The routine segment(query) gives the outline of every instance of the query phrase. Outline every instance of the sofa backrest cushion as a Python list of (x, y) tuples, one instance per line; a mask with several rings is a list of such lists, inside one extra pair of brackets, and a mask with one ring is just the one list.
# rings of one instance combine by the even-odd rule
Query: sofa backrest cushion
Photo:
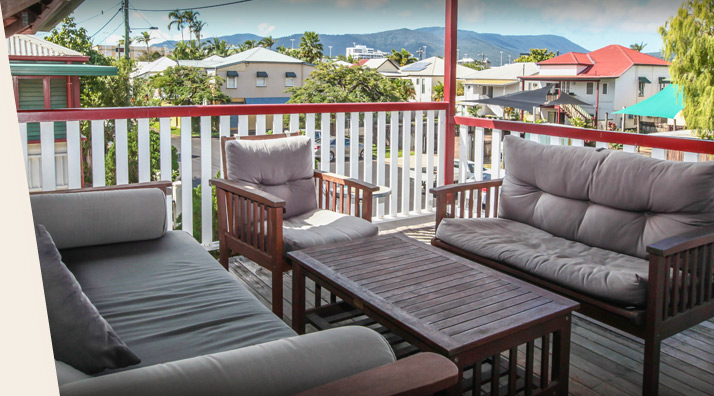
[(34, 223), (44, 225), (53, 237), (56, 245), (60, 249), (153, 239), (161, 237), (165, 234), (167, 225), (166, 199), (162, 189), (143, 189), (46, 194), (32, 195), (31, 201)]
[(499, 216), (533, 226), (558, 236), (597, 247), (642, 258), (646, 257), (646, 246), (666, 238), (694, 230), (699, 227), (714, 225), (714, 162), (692, 163), (676, 162), (653, 159), (636, 154), (582, 147), (550, 146), (532, 142), (513, 136), (506, 136), (504, 143), (504, 158), (506, 171), (499, 203)]
[(274, 195), (286, 201), (284, 218), (289, 218), (317, 208), (315, 185), (313, 180), (314, 170), (312, 159), (312, 143), (310, 138), (303, 136), (260, 140), (233, 140), (227, 141), (224, 147), (225, 151), (227, 170), (226, 178), (239, 184), (259, 189)]
[(52, 237), (42, 225), (35, 225), (37, 246), (52, 343), (55, 359), (62, 361), (87, 374), (99, 373), (108, 368), (119, 368), (137, 364), (141, 361), (119, 338), (112, 328), (85, 295), (76, 279), (61, 260), (61, 256), (53, 242)]

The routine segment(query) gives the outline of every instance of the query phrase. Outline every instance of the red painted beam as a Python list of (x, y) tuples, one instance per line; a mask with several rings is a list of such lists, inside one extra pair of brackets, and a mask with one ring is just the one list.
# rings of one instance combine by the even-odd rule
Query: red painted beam
[(455, 181), (453, 173), (455, 134), (455, 123), (454, 119), (455, 113), (456, 82), (457, 48), (458, 10), (458, 0), (446, 0), (445, 25), (444, 81), (444, 101), (448, 103), (446, 114), (445, 146), (443, 162), (444, 166), (444, 174), (445, 184), (451, 184)]
[(296, 104), (264, 105), (222, 105), (188, 106), (139, 107), (105, 108), (57, 109), (47, 110), (30, 110), (18, 111), (18, 119), (20, 123), (35, 122), (100, 120), (111, 119), (127, 119), (173, 117), (224, 116), (232, 115), (293, 114), (357, 112), (374, 112), (430, 110), (447, 110), (448, 103), (441, 102), (414, 102), (378, 103)]
[(569, 126), (538, 124), (470, 117), (455, 117), (456, 124), (474, 127), (497, 129), (507, 131), (520, 132), (590, 141), (595, 141), (662, 149), (714, 155), (714, 141), (684, 138), (655, 136), (640, 134), (578, 128)]

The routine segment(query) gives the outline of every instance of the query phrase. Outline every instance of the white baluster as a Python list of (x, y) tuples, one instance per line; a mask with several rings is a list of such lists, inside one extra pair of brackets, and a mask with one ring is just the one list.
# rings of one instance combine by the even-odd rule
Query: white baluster
[[(386, 180), (386, 112), (378, 112), (377, 148), (377, 185), (383, 186), (387, 185)], [(381, 219), (384, 217), (386, 204), (383, 199), (380, 199), (377, 208), (377, 217)], [(390, 194), (394, 192), (390, 192)]]
[(79, 121), (69, 121), (67, 124), (67, 158), (68, 180), (68, 185), (69, 189), (74, 189), (81, 188), (82, 184), (82, 164), (81, 151), (80, 128)]
[(256, 118), (256, 135), (265, 135), (266, 133), (266, 115), (257, 115)]
[(289, 128), (290, 134), (294, 134), (298, 132), (300, 128), (299, 127), (299, 114), (290, 114), (290, 119)]
[(403, 127), (402, 136), (403, 140), (402, 149), (402, 207), (401, 214), (405, 216), (409, 215), (410, 208), (411, 178), (411, 158), (410, 154), (411, 150), (411, 111), (405, 111), (403, 114)]
[(435, 147), (434, 142), (435, 134), (435, 113), (432, 109), (427, 112), (426, 150), (426, 184), (425, 188), (426, 192), (425, 194), (426, 198), (426, 210), (431, 211), (433, 207), (433, 196), (429, 191), (434, 185), (434, 161)]
[(684, 152), (683, 159), (684, 162), (699, 162), (699, 155), (696, 153), (688, 152)]
[(390, 153), (390, 175), (389, 186), (391, 190), (390, 199), (390, 206), (389, 215), (394, 218), (398, 212), (398, 189), (399, 185), (398, 178), (398, 159), (399, 139), (398, 141), (399, 133), (399, 112), (393, 111), (391, 112), (390, 139), (389, 145)]
[(30, 171), (28, 157), (28, 151), (27, 128), (27, 123), (20, 123), (19, 125), (21, 141), (21, 145), (22, 149), (26, 172), (29, 176)]
[(281, 114), (275, 114), (273, 115), (273, 119), (272, 128), (273, 134), (282, 134), (283, 132), (283, 115)]
[[(40, 122), (40, 138), (42, 169), (42, 187), (43, 191), (52, 191), (56, 190), (56, 174), (55, 151), (55, 145), (54, 122)], [(104, 165), (104, 161), (102, 159), (101, 166), (103, 170)]]
[[(172, 153), (171, 130), (171, 118), (159, 118), (159, 125), (160, 147), (160, 179), (166, 181), (171, 181), (173, 172), (172, 169)], [(173, 230), (173, 206), (172, 197), (168, 196), (166, 197), (167, 213), (167, 230)]]
[(248, 136), (249, 134), (249, 116), (245, 115), (240, 115), (238, 118), (238, 135), (241, 136)]
[(373, 148), (373, 112), (368, 112), (364, 114), (364, 158), (363, 162), (364, 168), (364, 180), (369, 183), (373, 183), (373, 166), (372, 162), (373, 158), (372, 152)]
[(652, 150), (651, 157), (657, 159), (665, 160), (666, 158), (666, 154), (667, 150), (659, 148), (652, 148)]
[[(438, 114), (438, 141), (437, 176), (437, 186), (443, 186), (445, 181), (444, 156), (445, 154), (445, 147), (446, 143), (445, 139), (446, 125), (446, 114), (445, 110), (440, 110)], [(453, 164), (447, 164), (447, 166), (453, 167)]]
[(138, 119), (138, 158), (139, 182), (147, 182), (151, 181), (150, 168), (151, 155), (150, 150), (150, 138), (149, 119)]
[(349, 176), (352, 178), (359, 179), (359, 145), (360, 141), (359, 114), (358, 112), (352, 112), (350, 115), (350, 133), (349, 137), (350, 141), (350, 171)]
[(191, 117), (181, 117), (181, 130), (180, 134), (181, 148), (181, 182), (182, 230), (187, 232), (193, 236), (193, 221), (192, 188), (192, 164)]
[(209, 246), (213, 241), (213, 234), (212, 221), (213, 217), (212, 210), (212, 189), (208, 181), (215, 175), (212, 175), (211, 121), (211, 116), (201, 116), (200, 121), (201, 167), (201, 241), (204, 246)]
[(608, 149), (608, 145), (609, 146), (607, 142), (596, 142), (596, 148), (601, 148)]
[(94, 187), (105, 186), (105, 154), (104, 131), (104, 120), (92, 120), (91, 123), (92, 147), (92, 169), (93, 185)]
[(478, 181), (483, 181), (484, 156), (485, 136), (485, 132), (483, 128), (475, 128), (474, 147), (474, 165), (475, 179)]
[(116, 178), (116, 185), (124, 185), (129, 183), (128, 168), (128, 136), (127, 119), (115, 119), (115, 125), (116, 129), (115, 142)]
[(331, 170), (330, 152), (331, 130), (331, 113), (323, 113), (321, 116), (321, 152), (320, 156), (321, 162), (321, 170), (325, 172), (330, 172)]
[(305, 128), (306, 136), (309, 137), (312, 143), (312, 164), (315, 165), (315, 152), (314, 148), (315, 144), (315, 113), (309, 113), (305, 115)]
[(335, 151), (336, 169), (336, 173), (340, 175), (346, 175), (345, 172), (345, 113), (336, 113), (336, 142), (334, 150)]
[(422, 210), (422, 169), (423, 147), (423, 111), (420, 110), (415, 112), (415, 140), (414, 144), (415, 148), (415, 158), (414, 173), (415, 177), (414, 182), (414, 211), (418, 214), (420, 214)]
[(584, 147), (584, 143), (585, 143), (583, 139), (572, 139), (571, 142), (572, 142), (572, 146), (580, 147)]
[(623, 145), (623, 151), (629, 153), (635, 153), (636, 151), (636, 147), (633, 145)]
[(493, 129), (492, 133), (491, 166), (491, 174), (494, 179), (498, 179), (501, 178), (501, 164), (502, 142), (502, 131), (497, 129)]
[(459, 168), (458, 181), (462, 183), (468, 179), (468, 153), (469, 140), (468, 142), (469, 135), (468, 130), (468, 126), (462, 125), (459, 128), (460, 135), (459, 146)]

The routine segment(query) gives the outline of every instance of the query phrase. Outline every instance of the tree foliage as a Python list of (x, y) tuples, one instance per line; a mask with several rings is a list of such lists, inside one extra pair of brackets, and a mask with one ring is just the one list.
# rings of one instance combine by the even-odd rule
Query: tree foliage
[(417, 62), (417, 58), (413, 56), (414, 55), (405, 49), (403, 47), (400, 52), (392, 48), (392, 53), (389, 58), (400, 66), (404, 66), (413, 63)]
[(150, 87), (154, 89), (159, 90), (162, 100), (176, 106), (186, 105), (215, 104), (226, 103), (230, 101), (230, 97), (220, 91), (219, 87), (224, 83), (223, 78), (213, 75), (209, 75), (199, 68), (184, 66), (175, 66), (165, 70), (161, 73), (151, 77), (149, 83)]
[(373, 69), (361, 67), (346, 67), (336, 66), (331, 63), (320, 63), (305, 82), (303, 86), (290, 88), (286, 91), (292, 95), (289, 103), (348, 103), (371, 102), (392, 102), (407, 101), (413, 92), (413, 86), (409, 90), (407, 85), (399, 79), (390, 79), (383, 77), (380, 73)]
[[(132, 123), (127, 136), (128, 160), (128, 179), (129, 183), (139, 183), (138, 146), (138, 136), (136, 124)], [(150, 133), (150, 148), (149, 152), (152, 153), (149, 164), (150, 168), (150, 177), (152, 181), (159, 180), (160, 160), (158, 153), (160, 153), (160, 139), (159, 132), (151, 130)], [(107, 150), (105, 159), (106, 181), (106, 185), (116, 185), (117, 181), (116, 174), (116, 144), (112, 144)], [(176, 180), (178, 176), (178, 149), (172, 145), (171, 150), (171, 167), (172, 175), (171, 180)]]
[(684, 105), (683, 115), (689, 128), (698, 130), (700, 137), (712, 140), (714, 136), (714, 3), (710, 0), (687, 0), (679, 9), (676, 15), (670, 18), (659, 30), (664, 42), (663, 52), (666, 59), (673, 59), (670, 69), (671, 81), (678, 85), (682, 92)]
[(639, 52), (642, 52), (647, 45), (646, 43), (642, 42), (640, 43), (634, 43), (629, 46), (629, 48), (635, 50)]
[(323, 46), (320, 41), (319, 36), (316, 32), (306, 31), (302, 37), (298, 49), (299, 58), (305, 62), (315, 64), (321, 60), (323, 56)]
[(547, 50), (547, 48), (540, 49), (536, 48), (532, 48), (529, 55), (523, 55), (515, 59), (513, 62), (521, 63), (534, 62), (536, 63), (553, 58), (555, 57), (555, 53)]

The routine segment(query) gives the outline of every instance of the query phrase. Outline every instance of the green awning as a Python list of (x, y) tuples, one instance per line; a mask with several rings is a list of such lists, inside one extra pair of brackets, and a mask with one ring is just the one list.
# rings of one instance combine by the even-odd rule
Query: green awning
[(291, 78), (297, 78), (296, 73), (292, 72), (286, 72), (286, 77)]
[(671, 83), (661, 91), (647, 99), (630, 107), (615, 112), (612, 114), (628, 114), (640, 116), (669, 118), (675, 118), (678, 113), (684, 108), (683, 101), (683, 95), (678, 90), (677, 85)]
[(97, 76), (118, 75), (118, 68), (111, 66), (104, 66), (81, 64), (42, 63), (30, 62), (12, 62), (10, 65), (11, 71), (11, 75), (16, 76)]
[(639, 82), (643, 83), (647, 83), (647, 84), (651, 83), (651, 81), (645, 77), (642, 77), (642, 76), (638, 78), (639, 80)]
[(258, 71), (257, 73), (257, 77), (265, 78), (269, 77), (268, 76), (267, 72), (263, 71)]
[(236, 71), (227, 71), (227, 77), (238, 77), (239, 75), (240, 74)]

